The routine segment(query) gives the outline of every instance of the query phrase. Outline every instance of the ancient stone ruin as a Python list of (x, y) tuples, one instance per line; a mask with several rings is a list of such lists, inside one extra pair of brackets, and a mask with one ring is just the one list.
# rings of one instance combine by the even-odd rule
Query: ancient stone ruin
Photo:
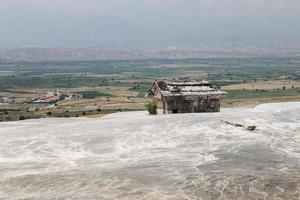
[(149, 90), (146, 96), (147, 97), (153, 98), (156, 103), (163, 109), (163, 114), (176, 113), (187, 113), (210, 112), (219, 112), (221, 100), (227, 93), (223, 91), (219, 90), (217, 86), (209, 82), (205, 81), (189, 81), (177, 82), (155, 81)]

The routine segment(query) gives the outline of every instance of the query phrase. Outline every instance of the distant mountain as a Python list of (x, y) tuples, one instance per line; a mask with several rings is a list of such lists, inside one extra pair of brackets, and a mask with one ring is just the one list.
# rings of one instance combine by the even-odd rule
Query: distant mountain
[(43, 60), (88, 60), (111, 59), (136, 59), (159, 58), (189, 58), (262, 56), (269, 55), (276, 56), (299, 55), (300, 45), (300, 32), (299, 19), (290, 17), (270, 16), (235, 17), (215, 17), (171, 15), (163, 16), (140, 16), (139, 18), (121, 17), (106, 15), (90, 15), (55, 13), (44, 13), (40, 11), (14, 12), (2, 10), (0, 20), (0, 59), (15, 60), (28, 60), (32, 61)]
[(140, 16), (139, 18), (121, 17), (106, 15), (89, 15), (54, 13), (44, 13), (35, 11), (29, 12), (1, 12), (0, 23), (0, 47), (16, 47), (20, 48), (29, 47), (72, 47), (95, 48), (123, 48), (127, 49), (142, 48), (146, 48), (156, 46), (194, 46), (198, 47), (202, 45), (208, 46), (224, 44), (235, 47), (236, 45), (261, 47), (265, 48), (267, 46), (272, 49), (280, 43), (284, 43), (290, 41), (300, 44), (300, 32), (299, 19), (290, 17), (270, 16), (236, 17), (222, 17), (184, 16), (177, 15), (159, 16)]
[(0, 48), (0, 60), (15, 61), (62, 61), (107, 60), (128, 60), (151, 59), (174, 59), (197, 58), (229, 58), (252, 57), (266, 57), (270, 56), (274, 57), (291, 56), (300, 56), (300, 50), (288, 50), (284, 49), (278, 50), (262, 49), (251, 47), (235, 48), (213, 47), (204, 47), (201, 49), (178, 49), (174, 47), (169, 48), (155, 49), (152, 50), (148, 49), (143, 50), (121, 49), (110, 49), (88, 48), (12, 48)]

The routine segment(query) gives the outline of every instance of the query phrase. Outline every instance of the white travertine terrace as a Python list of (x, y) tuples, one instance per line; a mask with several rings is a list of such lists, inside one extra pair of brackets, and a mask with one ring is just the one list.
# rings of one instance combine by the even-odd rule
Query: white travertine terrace
[[(15, 122), (0, 123), (0, 199), (10, 200), (17, 199), (32, 199), (36, 200), (51, 199), (122, 199), (126, 200), (141, 199), (153, 200), (164, 199), (299, 199), (300, 192), (300, 103), (263, 104), (254, 109), (239, 108), (233, 109), (224, 109), (219, 113), (206, 113), (151, 116), (143, 112), (116, 113), (99, 119), (69, 118), (31, 120)], [(252, 132), (221, 123), (221, 119), (257, 125), (257, 130)]]

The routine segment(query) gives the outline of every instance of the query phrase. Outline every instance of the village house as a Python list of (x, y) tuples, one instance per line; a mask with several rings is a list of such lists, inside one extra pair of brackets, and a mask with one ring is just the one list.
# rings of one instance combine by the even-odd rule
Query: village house
[(154, 101), (159, 105), (157, 106), (162, 108), (164, 114), (175, 113), (187, 113), (210, 112), (219, 112), (221, 100), (227, 93), (223, 91), (219, 90), (217, 86), (209, 82), (205, 81), (189, 81), (175, 82), (155, 81), (149, 90), (146, 96), (154, 99)]

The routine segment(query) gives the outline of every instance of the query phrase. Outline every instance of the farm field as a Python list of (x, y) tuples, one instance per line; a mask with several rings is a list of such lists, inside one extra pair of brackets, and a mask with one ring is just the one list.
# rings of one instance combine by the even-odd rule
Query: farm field
[(300, 58), (296, 57), (269, 57), (265, 58), (234, 58), (186, 59), (126, 60), (80, 61), (66, 61), (22, 62), (0, 61), (0, 98), (17, 99), (17, 102), (29, 101), (35, 98), (42, 98), (47, 95), (58, 93), (66, 95), (80, 96), (80, 98), (68, 98), (58, 102), (55, 109), (48, 104), (35, 104), (29, 103), (9, 104), (1, 103), (0, 108), (0, 121), (18, 120), (22, 114), (22, 119), (46, 117), (72, 117), (105, 114), (115, 112), (135, 110), (145, 110), (144, 105), (148, 100), (144, 97), (151, 84), (156, 80), (207, 80), (215, 83), (228, 93), (222, 104), (223, 107), (252, 107), (262, 103), (273, 102), (300, 101)]
[(273, 90), (287, 88), (285, 89), (296, 88), (300, 88), (300, 81), (290, 80), (275, 80), (271, 81), (261, 81), (257, 82), (245, 83), (229, 85), (222, 87), (222, 89), (227, 90), (241, 90), (245, 89), (246, 90)]

